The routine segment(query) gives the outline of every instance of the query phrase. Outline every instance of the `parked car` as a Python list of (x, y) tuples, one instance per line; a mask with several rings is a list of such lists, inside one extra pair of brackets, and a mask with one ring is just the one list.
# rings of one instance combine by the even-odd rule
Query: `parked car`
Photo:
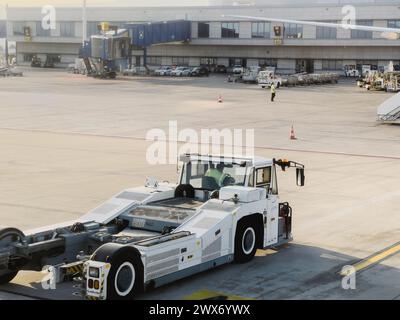
[(42, 67), (42, 62), (40, 58), (34, 57), (33, 57), (31, 61), (31, 67), (40, 67), (38, 68)]
[(223, 65), (217, 65), (215, 68), (214, 72), (217, 73), (227, 73), (227, 67)]
[(177, 68), (171, 71), (170, 75), (173, 76), (189, 76), (191, 72), (191, 69), (187, 67), (177, 67)]
[(126, 76), (144, 75), (148, 72), (147, 71), (145, 67), (141, 66), (134, 66), (134, 67), (126, 69), (123, 71), (123, 75)]
[(232, 72), (235, 74), (243, 74), (244, 72), (244, 67), (240, 65), (237, 65), (233, 66)]
[(172, 68), (169, 66), (162, 66), (162, 67), (156, 70), (155, 70), (154, 74), (157, 75), (162, 76), (166, 76), (171, 74)]
[(209, 76), (209, 70), (205, 67), (196, 67), (190, 72), (190, 76)]

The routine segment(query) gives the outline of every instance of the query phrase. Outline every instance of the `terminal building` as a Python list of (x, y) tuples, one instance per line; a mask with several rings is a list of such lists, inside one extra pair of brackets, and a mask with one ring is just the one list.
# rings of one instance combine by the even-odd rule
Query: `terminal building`
[[(289, 0), (277, 1), (261, 0), (239, 1), (218, 0), (209, 2), (207, 6), (167, 7), (86, 7), (86, 28), (83, 25), (83, 9), (79, 7), (56, 7), (56, 21), (54, 29), (46, 30), (42, 27), (42, 7), (8, 7), (6, 27), (9, 41), (16, 41), (17, 63), (21, 65), (31, 63), (33, 57), (51, 61), (61, 67), (73, 62), (78, 55), (86, 29), (86, 38), (99, 33), (98, 26), (102, 21), (121, 27), (128, 23), (143, 23), (182, 20), (190, 21), (191, 29), (191, 38), (184, 42), (153, 45), (147, 48), (147, 62), (148, 66), (173, 65), (191, 66), (206, 65), (213, 66), (217, 65), (268, 66), (276, 67), (278, 73), (341, 71), (346, 64), (360, 67), (365, 64), (377, 69), (385, 66), (392, 60), (396, 66), (400, 61), (400, 40), (390, 40), (383, 37), (380, 33), (292, 24), (272, 23), (231, 18), (227, 15), (236, 15), (330, 22), (340, 22), (344, 18), (343, 6), (350, 4), (356, 8), (356, 23), (363, 25), (400, 28), (400, 6), (397, 0), (348, 0), (345, 5), (341, 0)], [(137, 65), (143, 64), (143, 51), (138, 49), (133, 51), (133, 63)]]

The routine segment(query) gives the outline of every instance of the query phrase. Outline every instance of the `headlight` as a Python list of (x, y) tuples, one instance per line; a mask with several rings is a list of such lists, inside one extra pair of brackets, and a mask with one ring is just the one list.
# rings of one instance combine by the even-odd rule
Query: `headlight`
[(100, 271), (99, 268), (90, 267), (89, 270), (89, 277), (95, 278), (99, 278)]

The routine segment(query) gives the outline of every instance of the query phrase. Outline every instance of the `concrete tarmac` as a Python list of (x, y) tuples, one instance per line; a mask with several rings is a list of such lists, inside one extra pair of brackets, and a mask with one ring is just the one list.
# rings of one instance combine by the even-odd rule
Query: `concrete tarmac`
[[(178, 129), (191, 128), (198, 132), (205, 128), (254, 129), (257, 155), (273, 158), (285, 158), (306, 164), (306, 187), (298, 188), (295, 184), (295, 172), (278, 173), (280, 199), (291, 203), (294, 211), (294, 242), (275, 251), (259, 252), (253, 261), (244, 265), (227, 265), (149, 292), (139, 297), (143, 299), (181, 299), (203, 290), (229, 295), (260, 299), (400, 299), (400, 254), (395, 254), (358, 272), (355, 290), (343, 290), (340, 273), (342, 266), (354, 264), (400, 242), (400, 215), (397, 209), (400, 198), (400, 126), (377, 124), (375, 108), (392, 94), (365, 91), (356, 87), (354, 81), (346, 80), (336, 85), (284, 88), (278, 91), (275, 104), (268, 101), (268, 92), (253, 85), (227, 83), (225, 77), (195, 78), (132, 78), (110, 81), (93, 79), (60, 71), (27, 69), (23, 78), (0, 78), (0, 146), (2, 151), (0, 159), (0, 224), (26, 230), (77, 218), (124, 188), (141, 185), (149, 175), (164, 180), (177, 181), (176, 165), (151, 166), (147, 163), (145, 154), (150, 142), (144, 140), (148, 131), (155, 128), (168, 129), (168, 121), (177, 121)], [(53, 299), (79, 299), (72, 284), (61, 284), (56, 291), (41, 289), (42, 273), (22, 272), (11, 284), (0, 287), (0, 299), (48, 298)], [(293, 124), (298, 140), (289, 140), (289, 131)], [(221, 93), (224, 103), (216, 102)]]

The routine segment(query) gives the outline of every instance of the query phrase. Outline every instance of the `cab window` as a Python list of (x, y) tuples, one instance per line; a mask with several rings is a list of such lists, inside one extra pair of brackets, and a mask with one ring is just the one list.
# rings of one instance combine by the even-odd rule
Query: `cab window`
[(272, 183), (271, 182), (271, 167), (267, 167), (265, 168), (257, 169), (256, 181), (257, 185), (258, 186), (259, 186)]
[(248, 187), (254, 187), (254, 170), (252, 167), (248, 176)]
[(272, 168), (270, 167), (264, 167), (266, 168), (261, 168), (256, 170), (256, 186), (259, 187), (264, 187), (267, 191), (267, 195), (270, 191), (272, 174)]

